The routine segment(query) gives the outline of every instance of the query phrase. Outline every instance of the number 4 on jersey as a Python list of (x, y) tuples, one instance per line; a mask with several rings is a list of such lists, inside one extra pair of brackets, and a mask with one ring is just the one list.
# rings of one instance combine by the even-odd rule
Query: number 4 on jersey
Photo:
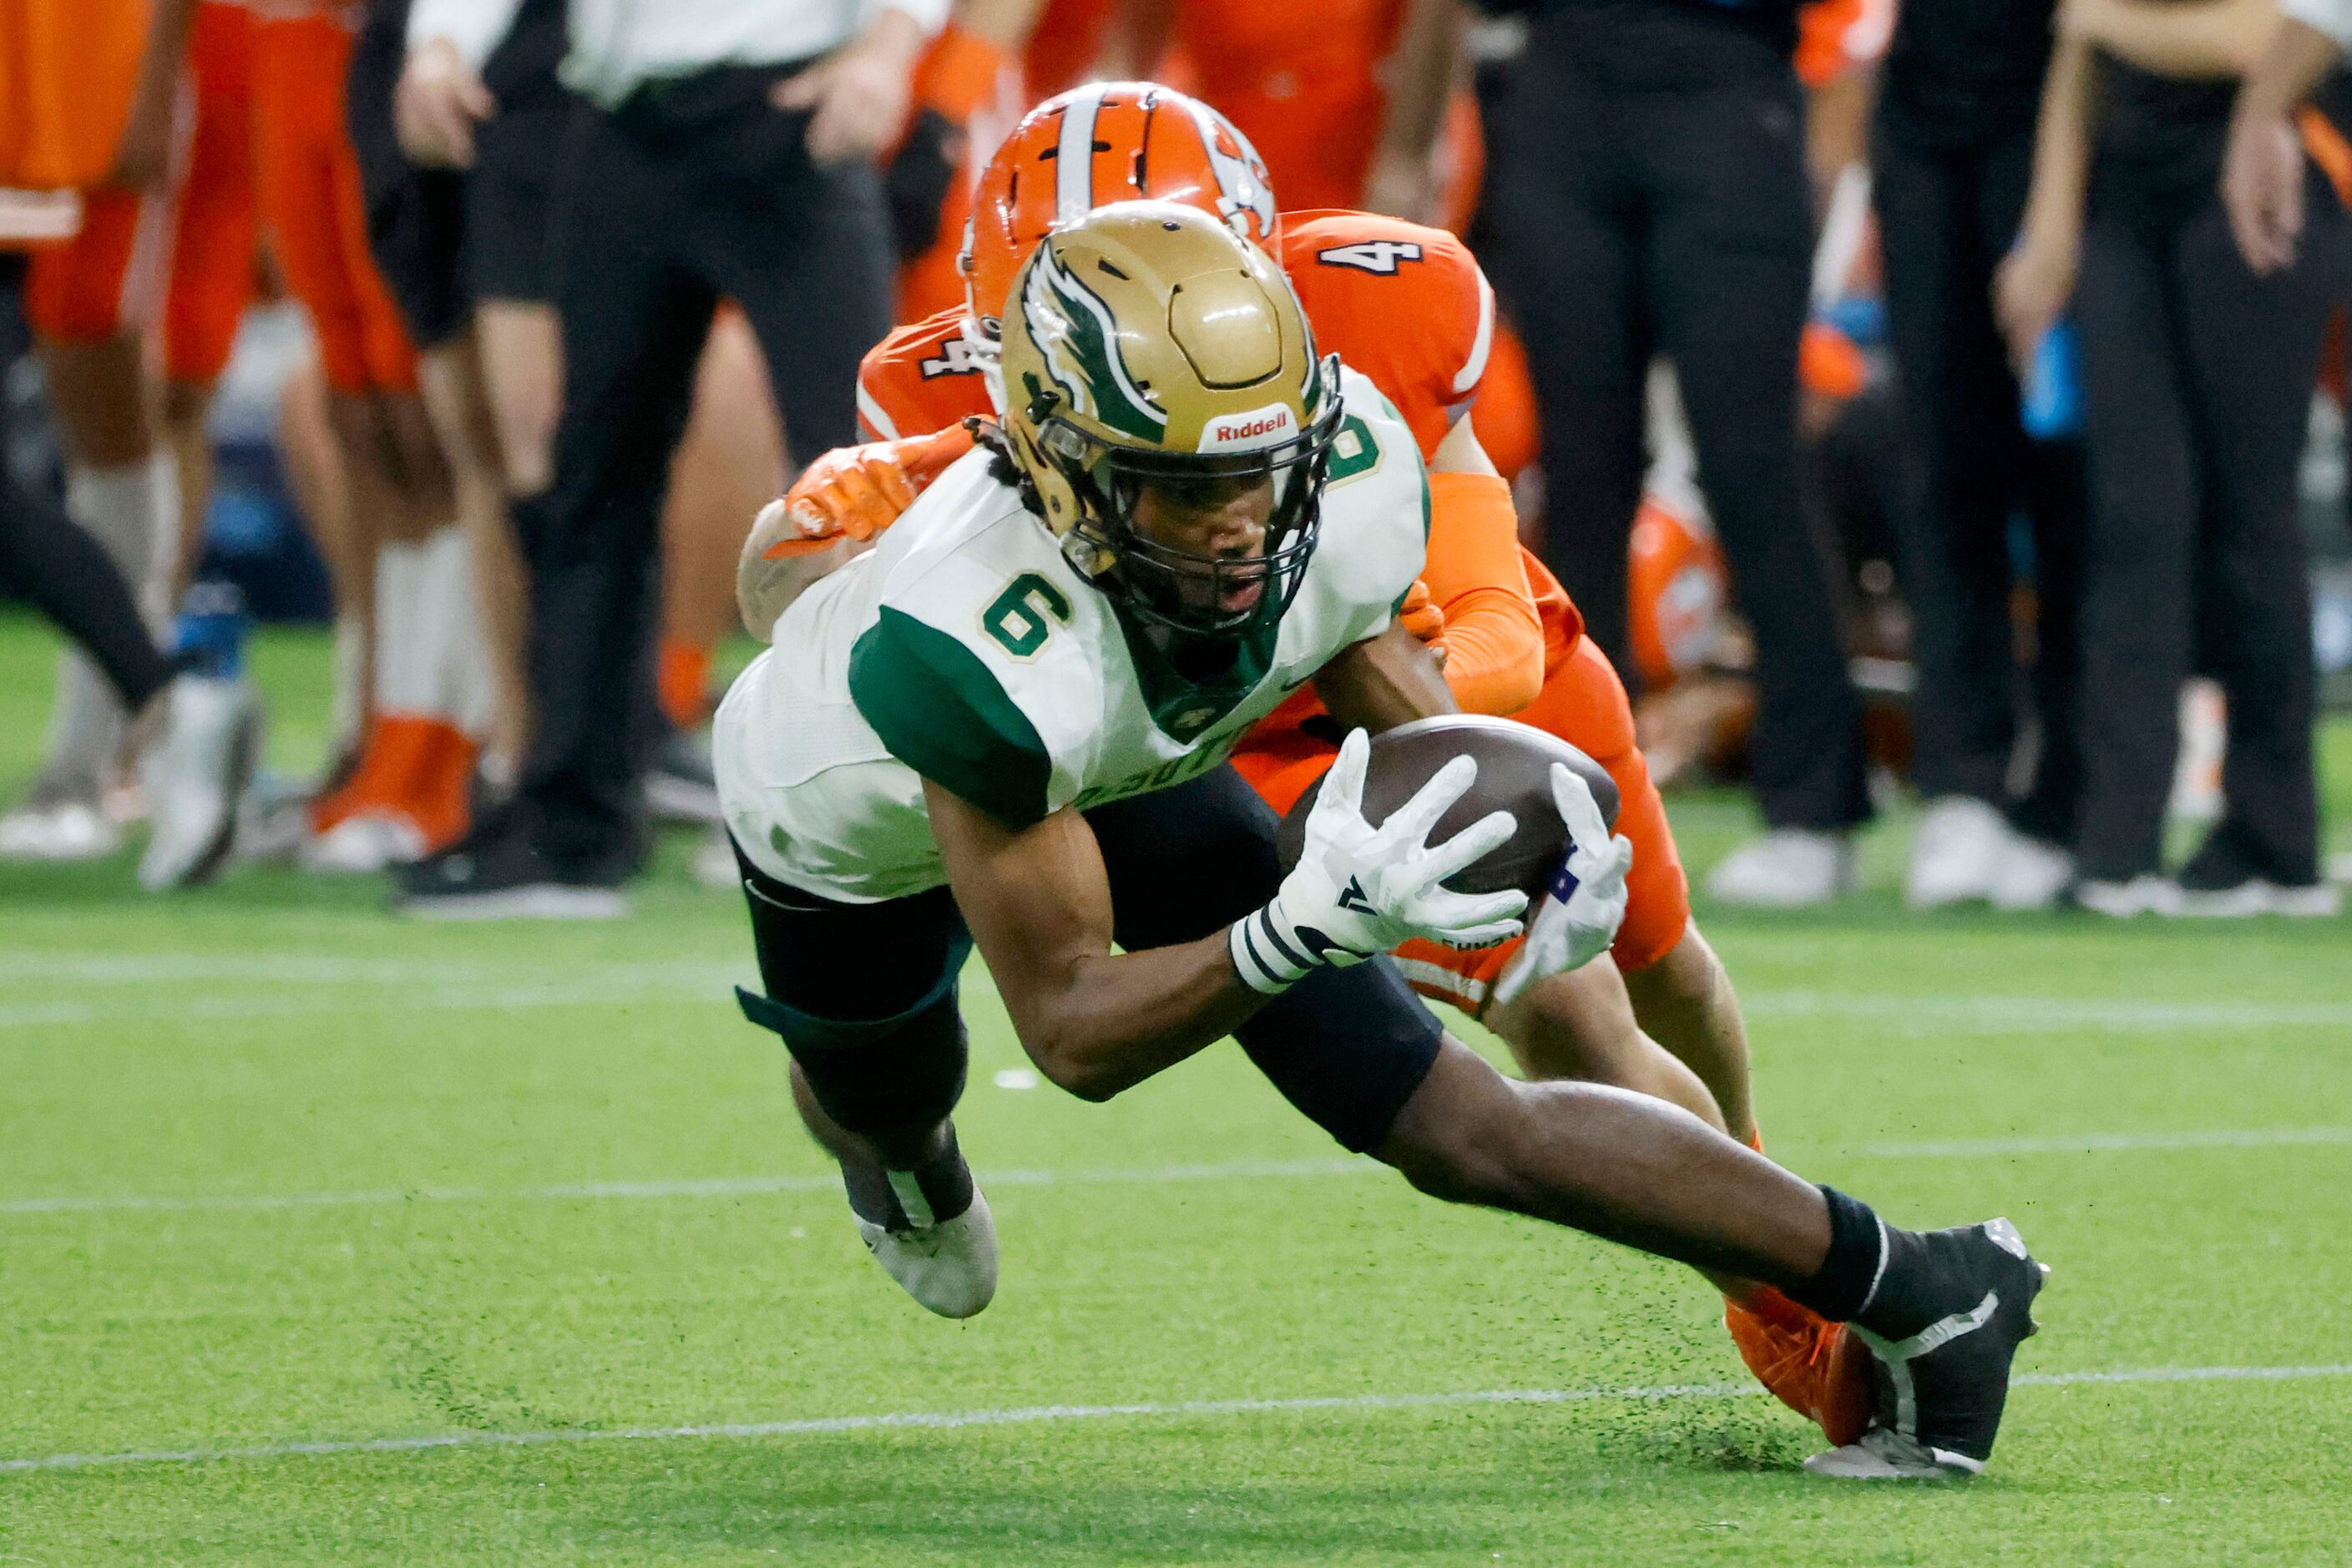
[(1423, 260), (1423, 247), (1419, 242), (1388, 240), (1384, 239), (1359, 243), (1322, 249), (1316, 252), (1318, 261), (1325, 265), (1348, 267), (1380, 275), (1395, 275), (1402, 262)]

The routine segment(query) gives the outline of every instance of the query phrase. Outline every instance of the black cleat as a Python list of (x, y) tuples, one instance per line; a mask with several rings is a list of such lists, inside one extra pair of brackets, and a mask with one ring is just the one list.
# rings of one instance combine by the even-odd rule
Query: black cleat
[(555, 865), (540, 853), (521, 833), (496, 820), (448, 849), (402, 869), (397, 875), (393, 903), (397, 911), (418, 918), (439, 920), (604, 920), (623, 918), (628, 911), (628, 901), (620, 886), (622, 877)]
[(2020, 1343), (2037, 1331), (2030, 1309), (2049, 1271), (2031, 1257), (2014, 1226), (2005, 1218), (1969, 1226), (1918, 1235), (1901, 1285), (1906, 1296), (1931, 1305), (1910, 1315), (1921, 1325), (1900, 1339), (1890, 1339), (1853, 1322), (1852, 1330), (1872, 1352), (1877, 1408), (1874, 1424), (1858, 1441), (1807, 1459), (1811, 1473), (1843, 1479), (1963, 1479), (1980, 1473), (1992, 1451), (2003, 1414), (2012, 1359)]

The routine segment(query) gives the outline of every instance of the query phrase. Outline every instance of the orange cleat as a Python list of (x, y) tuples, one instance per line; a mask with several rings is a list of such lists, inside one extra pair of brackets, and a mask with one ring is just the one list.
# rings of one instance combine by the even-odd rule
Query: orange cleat
[(1727, 1302), (1726, 1323), (1744, 1363), (1767, 1390), (1789, 1407), (1818, 1424), (1832, 1447), (1843, 1447), (1858, 1439), (1870, 1424), (1874, 1409), (1870, 1352), (1842, 1324), (1830, 1322), (1766, 1286), (1744, 1301)]

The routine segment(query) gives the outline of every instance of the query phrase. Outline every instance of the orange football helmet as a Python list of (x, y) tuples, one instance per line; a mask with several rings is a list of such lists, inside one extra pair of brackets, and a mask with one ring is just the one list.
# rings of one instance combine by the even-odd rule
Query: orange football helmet
[(1278, 255), (1279, 218), (1265, 164), (1245, 136), (1223, 115), (1198, 100), (1155, 82), (1091, 83), (1051, 98), (1029, 112), (996, 151), (980, 177), (958, 267), (966, 285), (967, 334), (984, 353), (1000, 341), (1001, 313), (1017, 272), (1049, 231), (1106, 204), (1141, 198), (1176, 201), (1209, 212), (1270, 255)]

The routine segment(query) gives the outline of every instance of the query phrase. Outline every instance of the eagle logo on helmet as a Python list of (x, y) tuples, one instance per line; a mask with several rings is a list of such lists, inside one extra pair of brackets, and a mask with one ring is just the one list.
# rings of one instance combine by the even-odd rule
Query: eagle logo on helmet
[[(1262, 158), (1239, 128), (1201, 101), (1188, 96), (1174, 95), (1194, 121), (1219, 189), (1217, 207), (1227, 223), (1241, 237), (1271, 249), (1277, 228), (1277, 210), (1268, 174)], [(1255, 219), (1255, 233), (1246, 220)]]
[(1108, 305), (1069, 270), (1051, 247), (1040, 247), (1037, 263), (1028, 269), (1021, 301), (1024, 322), (1053, 379), (1069, 397), (1074, 408), (1129, 437), (1157, 444), (1164, 436), (1169, 416), (1130, 374), (1118, 348), (1117, 329)]

